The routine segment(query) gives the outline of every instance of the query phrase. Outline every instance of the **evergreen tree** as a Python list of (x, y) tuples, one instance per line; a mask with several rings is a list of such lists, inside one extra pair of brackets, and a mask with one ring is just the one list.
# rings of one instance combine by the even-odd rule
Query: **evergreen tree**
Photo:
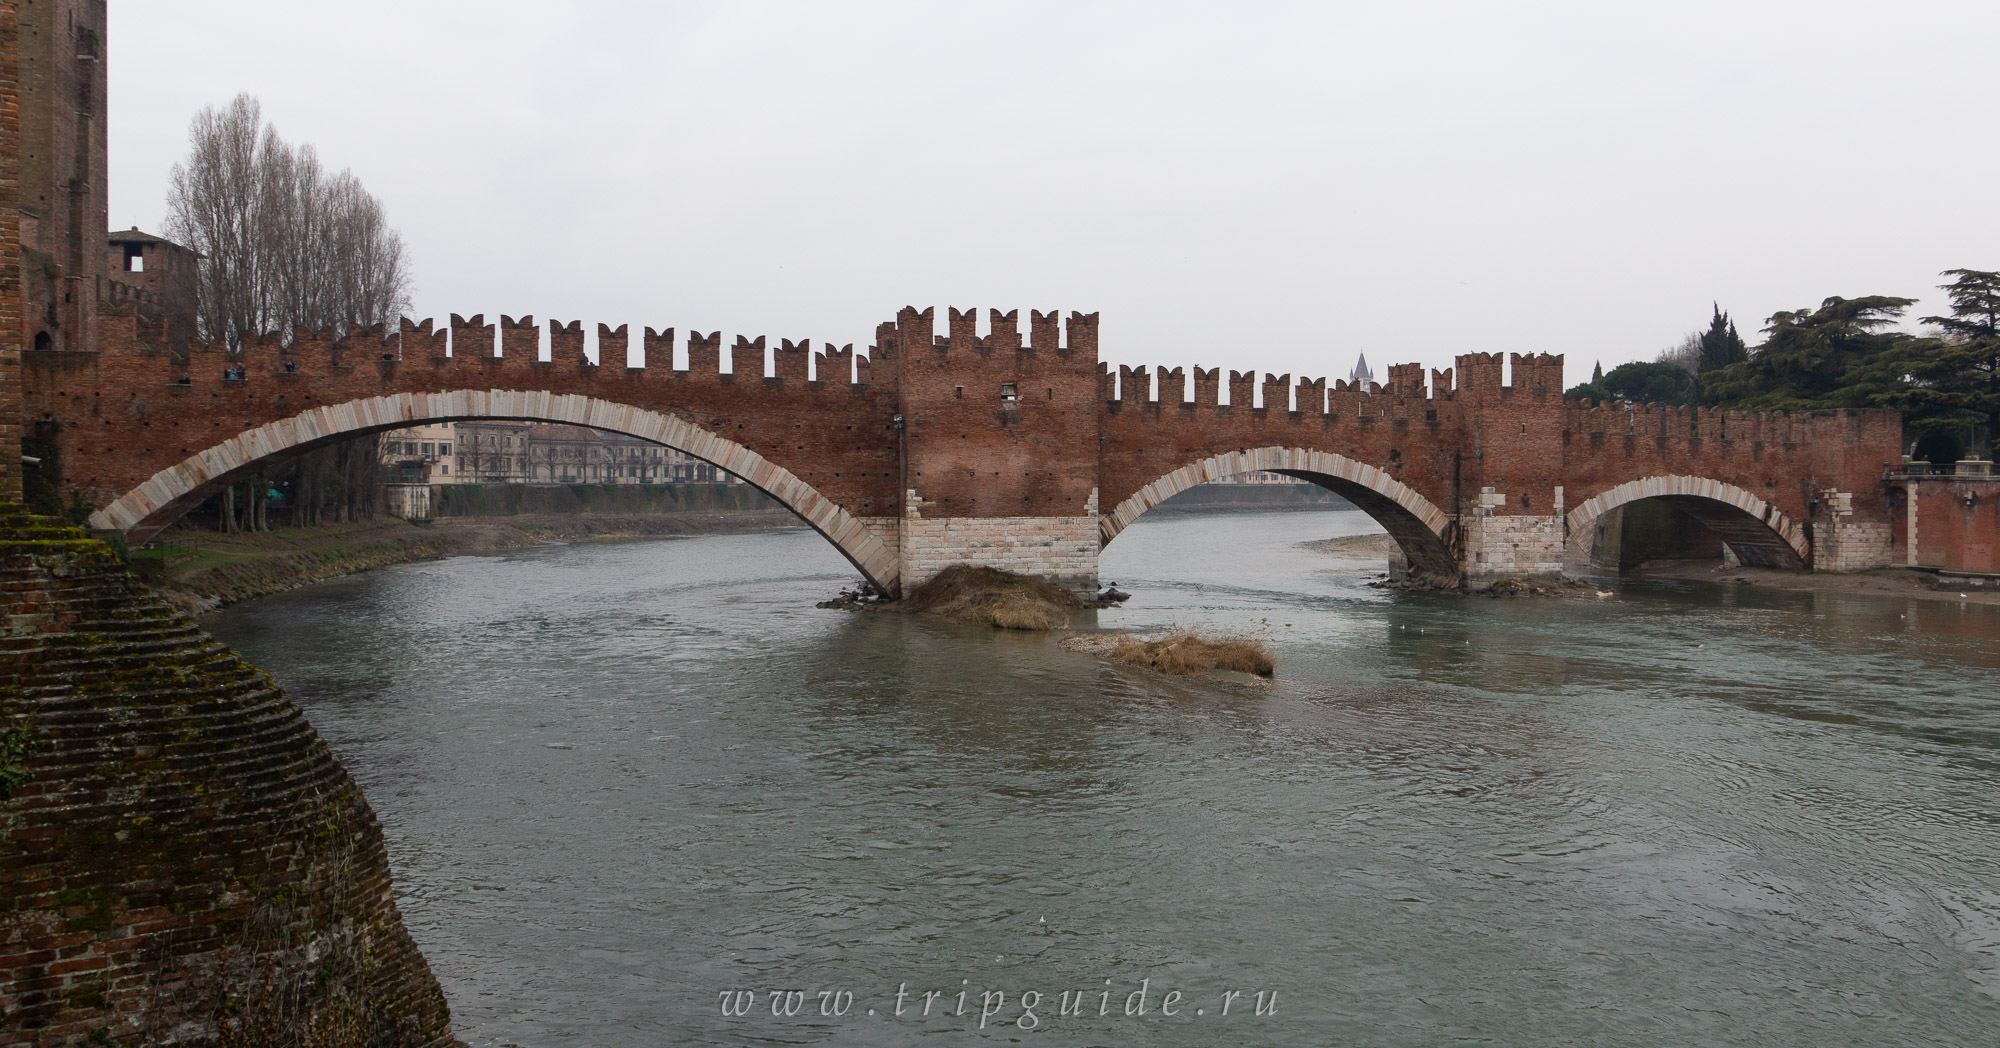
[(1749, 353), (1730, 316), (1719, 309), (1719, 304), (1712, 304), (1714, 311), (1710, 327), (1699, 336), (1700, 349), (1698, 371), (1705, 374), (1747, 360)]
[(1878, 330), (1900, 316), (1914, 300), (1890, 296), (1868, 296), (1851, 300), (1828, 297), (1818, 309), (1780, 312), (1768, 319), (1766, 342), (1746, 359), (1704, 375), (1703, 392), (1706, 402), (1749, 410), (1801, 410), (1870, 406), (1875, 397), (1901, 385), (1900, 376), (1889, 377), (1879, 369), (1890, 353), (1911, 349), (1904, 343), (1925, 342), (1904, 333)]
[(1595, 364), (1590, 383), (1594, 385), (1601, 384), (1604, 375), (1600, 360)]
[(2000, 272), (1957, 269), (1944, 272), (1955, 281), (1942, 287), (1952, 300), (1951, 315), (1921, 318), (1941, 332), (1941, 339), (1908, 339), (1856, 374), (1856, 386), (1865, 392), (1869, 405), (1894, 408), (1902, 412), (1913, 436), (1928, 433), (1948, 433), (1970, 454), (1989, 450), (1991, 436), (2000, 426)]
[(1596, 368), (1591, 382), (1572, 387), (1564, 393), (1568, 398), (1591, 401), (1620, 400), (1648, 403), (1687, 404), (1695, 398), (1696, 390), (1694, 379), (1687, 370), (1675, 364), (1663, 362), (1631, 362), (1619, 365), (1607, 374), (1602, 371), (1601, 364)]

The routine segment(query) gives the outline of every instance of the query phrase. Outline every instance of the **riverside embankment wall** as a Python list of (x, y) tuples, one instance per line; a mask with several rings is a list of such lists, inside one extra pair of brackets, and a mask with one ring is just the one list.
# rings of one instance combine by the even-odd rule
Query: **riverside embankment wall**
[(74, 1046), (104, 1044), (401, 1046), (436, 1048), (452, 1044), (444, 995), (399, 919), (380, 827), (357, 787), (282, 688), (139, 585), (110, 549), (73, 529), (15, 512), (0, 517), (0, 586), (7, 608), (0, 636), (0, 736), (5, 738), (0, 820), (0, 1045)]

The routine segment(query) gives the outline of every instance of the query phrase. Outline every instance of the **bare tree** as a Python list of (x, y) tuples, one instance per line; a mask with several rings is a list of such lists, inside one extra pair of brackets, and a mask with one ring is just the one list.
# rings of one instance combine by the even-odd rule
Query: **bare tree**
[[(239, 354), (246, 342), (264, 334), (331, 329), (337, 334), (395, 322), (407, 306), (412, 288), (402, 237), (388, 224), (383, 206), (349, 170), (328, 175), (310, 145), (292, 146), (263, 121), (257, 100), (241, 93), (225, 109), (206, 108), (191, 121), (189, 154), (170, 174), (166, 235), (198, 253), (192, 298), (197, 336)], [(373, 435), (307, 453), (276, 472), (295, 474), (293, 520), (300, 525), (322, 521), (321, 498), (333, 497), (332, 519), (344, 522), (374, 513), (378, 443)], [(227, 492), (218, 506), (224, 530), (263, 525), (263, 487), (242, 502), (248, 519), (237, 521), (239, 500)]]
[(1690, 333), (1673, 346), (1660, 352), (1657, 358), (1657, 362), (1673, 364), (1686, 370), (1691, 374), (1698, 374), (1701, 368), (1702, 356), (1702, 332), (1696, 331)]
[(171, 173), (166, 226), (168, 236), (198, 252), (196, 314), (199, 337), (238, 349), (244, 340), (272, 332), (352, 328), (396, 321), (412, 290), (401, 236), (387, 222), (384, 207), (349, 170), (327, 175), (311, 145), (292, 146), (263, 121), (256, 99), (242, 93), (224, 109), (206, 108), (190, 124), (190, 154)]

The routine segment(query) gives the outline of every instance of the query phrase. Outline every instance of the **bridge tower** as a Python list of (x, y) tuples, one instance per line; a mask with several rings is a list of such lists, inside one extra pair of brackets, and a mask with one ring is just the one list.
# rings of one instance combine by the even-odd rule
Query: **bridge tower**
[(1070, 313), (1065, 332), (1055, 311), (1032, 311), (1025, 344), (1019, 326), (1019, 311), (989, 310), (987, 335), (977, 334), (975, 310), (949, 310), (948, 334), (936, 334), (934, 309), (905, 308), (878, 332), (877, 367), (889, 366), (899, 391), (902, 504), (896, 534), (905, 593), (952, 563), (972, 563), (1045, 577), (1086, 594), (1096, 592), (1098, 549), (1098, 415), (1099, 411), (1098, 314)]
[(1512, 383), (1503, 383), (1501, 354), (1473, 353), (1455, 357), (1463, 428), (1456, 496), (1460, 536), (1460, 566), (1467, 582), (1474, 585), (1496, 578), (1557, 574), (1562, 570), (1565, 546), (1564, 428), (1562, 356), (1511, 354)]

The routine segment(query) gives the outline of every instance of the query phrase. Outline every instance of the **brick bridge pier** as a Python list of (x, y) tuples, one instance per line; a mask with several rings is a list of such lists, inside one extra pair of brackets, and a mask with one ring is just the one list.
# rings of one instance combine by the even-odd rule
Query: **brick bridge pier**
[(1024, 339), (1017, 312), (990, 311), (982, 334), (974, 311), (950, 310), (940, 334), (934, 310), (905, 309), (878, 329), (870, 349), (750, 338), (646, 329), (639, 340), (599, 324), (600, 361), (587, 359), (581, 322), (551, 323), (546, 340), (533, 318), (452, 317), (446, 328), (403, 320), (399, 330), (270, 337), (232, 354), (213, 346), (169, 347), (139, 316), (100, 317), (98, 350), (23, 353), (26, 423), (57, 448), (58, 489), (93, 506), (92, 526), (144, 540), (215, 492), (287, 457), (347, 436), (428, 421), (515, 419), (581, 424), (652, 440), (717, 464), (773, 496), (824, 536), (873, 583), (893, 594), (956, 562), (984, 563), (1094, 589), (1098, 551), (1151, 508), (1190, 486), (1246, 471), (1273, 470), (1330, 488), (1376, 518), (1398, 543), (1397, 571), (1474, 588), (1499, 578), (1550, 574), (1582, 564), (1631, 503), (1644, 502), (1714, 554), (1725, 544), (1743, 563), (1795, 569), (1858, 570), (1890, 563), (1891, 514), (1879, 475), (1901, 452), (1901, 424), (1892, 412), (1741, 413), (1657, 406), (1588, 406), (1563, 399), (1561, 357), (1513, 355), (1509, 380), (1500, 355), (1468, 353), (1443, 372), (1397, 365), (1383, 386), (1198, 368), (1109, 368), (1098, 361), (1098, 315), (1032, 312)]

